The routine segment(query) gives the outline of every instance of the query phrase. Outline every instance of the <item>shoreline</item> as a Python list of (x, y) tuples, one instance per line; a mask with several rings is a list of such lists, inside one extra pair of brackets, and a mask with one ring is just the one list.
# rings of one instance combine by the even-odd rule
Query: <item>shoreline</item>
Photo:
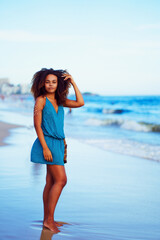
[[(159, 177), (160, 165), (156, 165), (155, 162), (147, 161), (128, 156), (123, 156), (115, 153), (107, 152), (85, 143), (80, 142), (73, 138), (69, 137), (66, 139), (68, 146), (67, 163), (65, 166), (68, 182), (57, 205), (55, 216), (57, 221), (68, 223), (60, 227), (60, 232), (56, 235), (57, 239), (65, 240), (68, 236), (73, 239), (85, 240), (86, 239), (99, 240), (109, 239), (111, 235), (113, 239), (143, 239), (154, 240), (159, 239), (159, 222), (160, 198), (157, 190), (160, 183)], [(48, 240), (48, 231), (44, 231), (42, 221), (43, 221), (42, 190), (45, 185), (46, 169), (43, 165), (30, 162), (30, 152), (34, 139), (34, 132), (22, 128), (13, 132), (10, 145), (1, 149), (1, 163), (0, 172), (1, 184), (0, 193), (2, 197), (0, 202), (2, 219), (0, 223), (3, 230), (0, 234), (0, 239), (5, 239), (9, 236), (16, 239), (28, 239), (32, 240), (39, 239), (41, 235)], [(18, 126), (14, 124), (9, 124), (9, 127)], [(16, 138), (16, 144), (14, 144)]]
[[(9, 131), (15, 128), (26, 127), (25, 125), (14, 124), (5, 122), (0, 120), (0, 147), (3, 146), (7, 146), (11, 144), (5, 142), (5, 139), (10, 136), (11, 132)], [(160, 163), (160, 160), (158, 159), (154, 159), (146, 156), (140, 155), (142, 156), (135, 155), (137, 154), (132, 154), (128, 153), (126, 154), (120, 151), (116, 151), (110, 150), (112, 149), (109, 143), (108, 144), (110, 147), (111, 149), (104, 149), (100, 144), (98, 145), (96, 145), (92, 144), (98, 140), (88, 140), (84, 142), (88, 145), (93, 146), (94, 146), (98, 149), (100, 149), (106, 152), (110, 152), (111, 153), (120, 155), (125, 156), (131, 157), (140, 158), (147, 160), (152, 161), (159, 163)], [(78, 139), (79, 142), (83, 142), (82, 140)]]
[(5, 140), (9, 135), (10, 137), (10, 130), (14, 128), (23, 127), (20, 125), (16, 124), (12, 124), (1, 121), (0, 122), (0, 146), (5, 146), (10, 144), (6, 143), (5, 144)]

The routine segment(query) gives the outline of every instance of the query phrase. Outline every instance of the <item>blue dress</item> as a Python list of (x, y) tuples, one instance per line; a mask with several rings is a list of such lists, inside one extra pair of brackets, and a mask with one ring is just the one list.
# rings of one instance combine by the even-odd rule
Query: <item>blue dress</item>
[(31, 151), (31, 162), (44, 164), (57, 165), (64, 165), (64, 159), (65, 147), (64, 140), (65, 142), (64, 125), (64, 110), (63, 105), (59, 105), (58, 107), (58, 111), (57, 113), (54, 107), (47, 97), (44, 98), (46, 98), (46, 102), (44, 107), (42, 111), (42, 121), (41, 126), (44, 136), (46, 143), (52, 154), (53, 160), (52, 162), (46, 161), (43, 154), (43, 149), (38, 137), (37, 137), (32, 146)]

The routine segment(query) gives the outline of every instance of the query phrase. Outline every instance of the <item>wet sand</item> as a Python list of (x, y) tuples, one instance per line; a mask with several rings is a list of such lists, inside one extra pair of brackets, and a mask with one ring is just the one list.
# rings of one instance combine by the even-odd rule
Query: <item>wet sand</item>
[(5, 138), (9, 136), (10, 134), (10, 129), (21, 127), (22, 127), (22, 126), (15, 124), (11, 124), (4, 122), (0, 121), (0, 146), (9, 145), (5, 142)]
[(160, 239), (160, 195), (159, 191), (160, 183), (160, 164), (156, 162), (108, 152), (83, 143), (71, 138), (66, 138), (68, 146), (67, 163), (65, 165), (68, 181), (60, 197), (55, 213), (55, 220), (59, 222), (64, 222), (63, 226), (59, 227), (60, 233), (54, 234), (42, 226), (43, 216), (43, 210), (42, 195), (45, 182), (46, 166), (39, 164), (30, 163), (30, 153), (31, 147), (36, 136), (34, 130), (20, 127), (13, 129), (10, 137), (5, 139), (7, 146), (0, 146), (0, 153), (1, 158), (0, 165), (0, 183), (1, 181), (0, 194), (1, 215), (0, 222), (1, 228), (0, 235), (0, 239), (11, 239), (24, 240), (41, 239), (45, 240), (54, 239), (95, 240), (100, 239), (115, 240), (134, 239), (155, 240)]

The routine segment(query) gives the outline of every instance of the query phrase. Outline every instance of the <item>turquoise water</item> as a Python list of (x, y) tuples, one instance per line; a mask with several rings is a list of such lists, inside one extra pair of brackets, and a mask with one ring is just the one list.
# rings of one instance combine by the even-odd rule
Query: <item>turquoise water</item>
[[(31, 163), (30, 160), (30, 151), (36, 135), (33, 125), (32, 113), (33, 107), (33, 99), (29, 96), (25, 98), (18, 98), (13, 99), (9, 98), (0, 104), (0, 120), (13, 123), (17, 123), (25, 126), (20, 128), (12, 129), (10, 136), (5, 139), (6, 143), (11, 145), (0, 147), (0, 153), (1, 157), (0, 166), (0, 195), (1, 215), (0, 222), (1, 228), (0, 235), (0, 239), (22, 239), (27, 240), (38, 239), (42, 240), (47, 239), (51, 239), (98, 240), (129, 240), (133, 239), (138, 240), (160, 240), (160, 195), (159, 191), (160, 185), (160, 164), (156, 161), (148, 161), (147, 154), (149, 153), (153, 160), (158, 155), (159, 147), (158, 142), (159, 132), (134, 130), (128, 130), (118, 125), (106, 124), (102, 126), (100, 122), (109, 119), (115, 120), (117, 118), (119, 122), (124, 118), (128, 119), (130, 114), (134, 115), (129, 118), (138, 123), (139, 119), (145, 119), (142, 113), (136, 114), (125, 111), (125, 113), (116, 113), (108, 114), (105, 109), (100, 113), (90, 111), (91, 107), (96, 105), (100, 108), (107, 109), (115, 104), (131, 106), (137, 105), (137, 109), (144, 108), (142, 102), (139, 107), (136, 99), (132, 104), (122, 98), (121, 103), (108, 101), (103, 102), (102, 98), (94, 96), (85, 99), (86, 105), (82, 108), (72, 109), (72, 113), (68, 115), (68, 109), (65, 109), (65, 130), (68, 147), (68, 162), (65, 166), (68, 180), (57, 205), (55, 215), (55, 220), (66, 223), (60, 228), (60, 233), (54, 235), (49, 231), (45, 231), (42, 226), (43, 214), (42, 194), (45, 183), (45, 178), (46, 170), (44, 165)], [(154, 114), (145, 120), (150, 123), (151, 119), (157, 119), (151, 123), (158, 126), (158, 107), (145, 100), (145, 107), (149, 104), (147, 111), (152, 112), (154, 107)], [(157, 136), (156, 141), (152, 136)], [(149, 150), (152, 149), (153, 155)], [(118, 150), (121, 154), (117, 154)], [(108, 151), (108, 148), (113, 151)]]
[[(160, 120), (159, 122), (160, 111), (159, 107), (160, 103), (160, 96), (117, 96), (113, 97), (94, 95), (84, 95), (85, 106), (78, 108), (72, 108), (71, 114), (69, 113), (68, 108), (65, 108), (65, 132), (66, 136), (75, 138), (87, 143), (101, 148), (105, 150), (138, 157), (142, 157), (146, 159), (160, 161)], [(34, 101), (32, 95), (27, 95), (25, 96), (13, 96), (0, 101), (0, 120), (6, 119), (5, 120), (14, 123), (24, 124), (29, 127), (33, 128), (33, 109)], [(71, 95), (70, 94), (69, 99), (75, 99), (75, 96)]]

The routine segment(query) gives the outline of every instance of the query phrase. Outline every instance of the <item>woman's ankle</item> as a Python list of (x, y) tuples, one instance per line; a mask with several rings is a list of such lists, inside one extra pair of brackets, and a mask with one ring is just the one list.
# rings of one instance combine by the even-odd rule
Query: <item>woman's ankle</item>
[(45, 222), (54, 222), (54, 221), (53, 217), (47, 217), (45, 220)]

